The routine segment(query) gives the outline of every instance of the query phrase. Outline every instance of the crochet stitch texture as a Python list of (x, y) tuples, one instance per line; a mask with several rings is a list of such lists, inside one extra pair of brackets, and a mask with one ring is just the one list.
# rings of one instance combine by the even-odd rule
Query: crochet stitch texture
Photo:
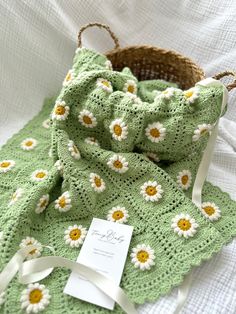
[[(72, 67), (64, 80), (62, 89), (57, 97), (46, 101), (40, 113), (34, 118), (18, 133), (14, 135), (0, 151), (0, 218), (1, 224), (0, 271), (19, 248), (35, 241), (54, 248), (56, 254), (75, 261), (93, 217), (134, 225), (134, 230), (121, 282), (121, 286), (132, 301), (139, 304), (156, 299), (181, 283), (184, 277), (191, 269), (217, 252), (235, 236), (235, 223), (236, 203), (225, 193), (206, 181), (203, 188), (203, 204), (201, 210), (191, 202), (191, 193), (200, 160), (208, 139), (209, 133), (221, 114), (222, 88), (198, 86), (184, 92), (174, 84), (158, 80), (138, 82), (129, 69), (125, 67), (121, 72), (113, 71), (106, 57), (91, 49), (81, 48), (76, 51)], [(65, 269), (55, 269), (51, 275), (35, 286), (26, 287), (14, 279), (9, 286), (0, 309), (0, 313), (12, 313), (30, 310), (30, 305), (35, 304), (36, 312), (53, 313), (109, 313), (111, 312), (62, 293), (70, 272)], [(43, 246), (38, 250), (30, 253), (28, 258), (51, 255), (50, 251)], [(122, 313), (121, 308), (116, 305), (113, 313)]]

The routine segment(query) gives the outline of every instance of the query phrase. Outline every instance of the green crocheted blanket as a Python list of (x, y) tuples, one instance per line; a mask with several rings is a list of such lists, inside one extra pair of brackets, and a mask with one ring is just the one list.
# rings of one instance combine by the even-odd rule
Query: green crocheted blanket
[[(235, 223), (236, 203), (225, 193), (208, 182), (204, 184), (202, 195), (203, 202), (200, 209), (191, 202), (192, 188), (201, 158), (211, 131), (221, 114), (223, 87), (197, 85), (184, 92), (174, 84), (159, 80), (139, 81), (128, 68), (113, 72), (111, 63), (105, 56), (90, 49), (82, 48), (76, 51), (72, 67), (64, 80), (62, 89), (57, 97), (46, 101), (40, 113), (27, 124), (19, 133), (14, 135), (0, 151), (0, 218), (1, 224), (0, 271), (19, 248), (38, 243), (38, 249), (29, 252), (28, 259), (52, 254), (44, 245), (53, 246), (56, 255), (76, 260), (93, 217), (131, 225), (134, 230), (121, 282), (121, 286), (132, 301), (138, 304), (155, 300), (182, 282), (184, 277), (193, 267), (208, 259), (230, 241), (235, 234)], [(6, 292), (0, 296), (0, 313), (36, 313), (42, 311), (46, 313), (107, 313), (111, 312), (62, 293), (70, 272), (59, 267), (39, 284), (21, 285), (16, 278), (10, 283)], [(113, 313), (123, 313), (117, 304)]]

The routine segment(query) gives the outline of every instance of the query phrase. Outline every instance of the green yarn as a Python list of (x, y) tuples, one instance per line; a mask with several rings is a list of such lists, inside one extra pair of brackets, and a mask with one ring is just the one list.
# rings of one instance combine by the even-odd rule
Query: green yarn
[[(221, 212), (217, 220), (210, 220), (190, 201), (193, 184), (201, 158), (209, 136), (207, 131), (201, 133), (198, 127), (204, 125), (211, 128), (221, 115), (222, 88), (197, 86), (192, 92), (197, 96), (193, 100), (174, 84), (158, 80), (138, 82), (128, 67), (119, 72), (111, 70), (105, 56), (89, 49), (82, 48), (77, 50), (73, 63), (73, 67), (57, 98), (47, 100), (39, 114), (34, 118), (18, 133), (14, 135), (0, 151), (0, 216), (2, 237), (0, 251), (0, 266), (1, 270), (19, 248), (20, 242), (28, 236), (33, 237), (42, 244), (54, 247), (56, 254), (76, 261), (81, 247), (72, 247), (65, 243), (64, 234), (69, 226), (80, 225), (88, 229), (93, 217), (107, 219), (110, 210), (116, 206), (124, 207), (129, 212), (126, 223), (134, 226), (133, 235), (121, 282), (121, 286), (134, 303), (141, 304), (147, 301), (154, 301), (182, 282), (184, 277), (193, 267), (208, 259), (235, 235), (235, 202), (218, 188), (206, 182), (203, 188), (203, 202), (214, 203)], [(51, 295), (50, 303), (42, 312), (49, 313), (109, 313), (111, 312), (62, 293), (70, 272), (64, 269), (55, 269), (51, 275), (42, 281)], [(0, 313), (19, 313), (21, 309), (20, 294), (26, 287), (18, 283), (16, 277), (9, 286), (6, 292), (5, 302), (0, 309)], [(145, 244), (155, 251), (155, 264), (144, 270), (135, 267), (130, 256), (132, 249), (140, 244)], [(181, 213), (188, 214), (198, 225), (189, 236), (181, 236), (174, 231), (172, 220)], [(56, 202), (64, 192), (68, 192), (70, 202), (67, 209), (61, 201), (61, 208), (55, 208)], [(30, 137), (38, 141), (32, 150), (23, 150), (21, 142)], [(32, 174), (36, 170), (47, 170), (47, 175), (43, 181), (33, 181)], [(3, 160), (11, 160), (16, 163), (9, 171), (3, 172)], [(183, 170), (187, 170), (191, 175), (185, 185), (178, 177)], [(49, 202), (45, 209), (37, 204), (43, 195), (49, 195)], [(115, 155), (122, 156), (123, 169), (119, 159), (112, 170), (110, 158)], [(145, 184), (153, 186), (149, 196), (153, 196), (152, 201), (145, 199)], [(125, 91), (127, 80), (137, 92), (137, 97)], [(102, 179), (97, 186), (97, 191), (91, 183), (92, 179), (91, 173)], [(18, 189), (22, 189), (18, 196), (11, 202), (13, 193)], [(46, 256), (52, 253), (44, 247), (40, 255)], [(104, 89), (97, 83), (100, 78), (106, 80)], [(49, 129), (42, 125), (52, 115)], [(116, 134), (112, 121), (119, 119), (120, 125), (116, 124)], [(170, 96), (160, 93), (170, 87)], [(64, 120), (58, 120), (64, 111), (68, 111)], [(123, 313), (116, 304), (114, 313)], [(87, 138), (95, 138), (97, 142), (90, 143)], [(91, 113), (85, 112), (85, 118), (81, 114), (85, 109)], [(55, 164), (59, 159), (61, 165)], [(105, 189), (100, 188), (105, 184)]]

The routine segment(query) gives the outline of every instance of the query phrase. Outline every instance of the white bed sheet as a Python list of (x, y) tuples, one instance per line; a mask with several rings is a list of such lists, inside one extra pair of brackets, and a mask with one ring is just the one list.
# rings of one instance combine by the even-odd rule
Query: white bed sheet
[[(122, 46), (137, 44), (149, 44), (176, 50), (192, 58), (204, 68), (205, 72), (209, 76), (226, 69), (236, 69), (236, 48), (235, 44), (236, 36), (236, 2), (232, 0), (164, 1), (160, 0), (120, 1), (113, 0), (109, 1), (43, 0), (20, 0), (0, 0), (0, 146), (40, 110), (44, 98), (54, 95), (60, 88), (64, 76), (71, 64), (74, 51), (76, 47), (76, 37), (78, 29), (84, 24), (96, 21), (109, 24), (119, 38)], [(209, 313), (213, 314), (236, 313), (236, 239), (210, 260), (193, 270), (193, 281), (190, 293), (182, 313), (187, 314)], [(236, 201), (236, 93), (231, 91), (228, 111), (220, 123), (220, 129), (213, 160), (208, 177), (210, 181), (216, 184), (229, 193)], [(168, 295), (163, 297), (154, 303), (149, 303), (139, 307), (139, 313), (152, 314), (169, 314), (175, 309), (177, 288)], [(83, 37), (84, 46), (92, 47), (102, 52), (112, 48), (112, 42), (106, 33), (95, 29), (86, 31)]]

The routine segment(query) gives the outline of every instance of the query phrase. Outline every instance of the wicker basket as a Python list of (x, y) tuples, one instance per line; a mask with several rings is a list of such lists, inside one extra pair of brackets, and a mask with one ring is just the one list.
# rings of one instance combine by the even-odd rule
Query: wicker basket
[[(129, 67), (138, 80), (163, 79), (167, 81), (177, 83), (181, 89), (186, 89), (190, 88), (205, 77), (204, 71), (190, 59), (174, 51), (147, 45), (137, 46), (129, 46), (124, 48), (120, 48), (119, 41), (117, 37), (107, 25), (98, 23), (89, 23), (81, 28), (78, 35), (78, 47), (82, 47), (81, 36), (83, 31), (88, 28), (95, 26), (106, 29), (108, 31), (115, 43), (115, 48), (105, 54), (112, 63), (113, 69), (118, 71), (122, 70), (125, 66)], [(229, 91), (230, 90), (236, 87), (235, 73), (232, 71), (225, 71), (213, 77), (220, 80), (223, 76), (234, 75), (234, 82), (226, 86)]]

